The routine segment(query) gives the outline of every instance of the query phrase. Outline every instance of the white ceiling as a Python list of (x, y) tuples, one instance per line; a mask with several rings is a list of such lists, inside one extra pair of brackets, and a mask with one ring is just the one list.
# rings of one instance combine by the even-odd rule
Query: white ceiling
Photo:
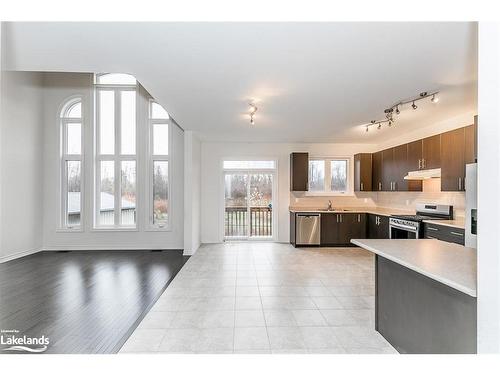
[[(107, 72), (125, 72), (133, 74), (170, 113), (183, 128), (197, 131), (207, 140), (261, 141), (278, 142), (334, 142), (379, 143), (418, 128), (475, 110), (477, 105), (477, 25), (473, 23), (442, 23), (8, 23), (3, 27), (5, 67), (12, 70)], [(407, 108), (402, 112), (396, 128), (367, 132), (359, 125), (383, 117), (383, 109), (402, 99), (414, 96), (425, 90), (441, 90), (440, 102), (436, 104), (422, 104), (417, 112)], [(256, 125), (252, 128), (245, 113), (250, 99), (257, 103)]]

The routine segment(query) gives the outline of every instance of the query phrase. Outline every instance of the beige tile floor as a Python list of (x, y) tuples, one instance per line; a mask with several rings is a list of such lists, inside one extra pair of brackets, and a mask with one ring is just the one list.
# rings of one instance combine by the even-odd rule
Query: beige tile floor
[(395, 349), (374, 329), (374, 260), (372, 254), (358, 248), (324, 248), (295, 249), (291, 245), (263, 242), (236, 242), (221, 244), (204, 245), (191, 257), (119, 352), (131, 353), (396, 353)]

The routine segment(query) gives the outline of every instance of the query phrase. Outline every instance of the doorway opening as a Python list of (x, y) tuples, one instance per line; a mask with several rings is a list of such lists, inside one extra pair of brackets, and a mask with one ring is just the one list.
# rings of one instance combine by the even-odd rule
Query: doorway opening
[(224, 240), (230, 240), (273, 239), (275, 225), (273, 203), (275, 184), (276, 164), (275, 160), (261, 160), (257, 161), (224, 161), (223, 165), (224, 171)]

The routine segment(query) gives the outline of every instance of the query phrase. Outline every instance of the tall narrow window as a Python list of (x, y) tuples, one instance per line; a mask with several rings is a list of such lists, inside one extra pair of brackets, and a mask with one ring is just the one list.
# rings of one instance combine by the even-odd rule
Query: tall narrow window
[(82, 103), (81, 98), (73, 98), (66, 102), (60, 114), (61, 128), (61, 204), (60, 227), (68, 229), (80, 229), (82, 224), (82, 215), (83, 211), (82, 198), (82, 188), (83, 184), (82, 167), (82, 151), (83, 147), (82, 136)]
[(100, 74), (95, 76), (96, 102), (96, 132), (97, 136), (96, 173), (95, 226), (101, 228), (136, 228), (136, 204), (137, 200), (136, 191), (136, 166), (137, 162), (136, 149), (136, 81), (133, 76), (126, 74)]
[(169, 202), (169, 145), (170, 119), (167, 111), (156, 102), (150, 100), (149, 117), (150, 141), (150, 217), (150, 224), (153, 228), (162, 229), (168, 228), (170, 211)]

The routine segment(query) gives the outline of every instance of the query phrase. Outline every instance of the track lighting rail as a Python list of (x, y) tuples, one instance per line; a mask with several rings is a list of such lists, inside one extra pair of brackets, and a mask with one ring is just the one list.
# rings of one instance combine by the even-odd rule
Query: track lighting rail
[(415, 110), (419, 107), (414, 103), (427, 98), (431, 96), (431, 102), (436, 104), (439, 100), (438, 95), (440, 91), (434, 91), (432, 92), (422, 92), (416, 97), (404, 100), (402, 100), (395, 104), (390, 107), (384, 109), (385, 119), (379, 120), (372, 120), (369, 124), (362, 125), (366, 127), (366, 132), (368, 132), (371, 126), (376, 126), (380, 130), (383, 124), (387, 124), (390, 128), (398, 118), (393, 115), (399, 115), (402, 107), (407, 104), (412, 103), (413, 110)]

